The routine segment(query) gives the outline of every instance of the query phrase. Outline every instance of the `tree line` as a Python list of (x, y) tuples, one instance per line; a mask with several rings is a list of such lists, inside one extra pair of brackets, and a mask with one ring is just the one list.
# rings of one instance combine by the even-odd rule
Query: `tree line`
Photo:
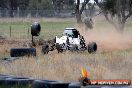
[(16, 10), (21, 10), (19, 11), (24, 10), (53, 10), (58, 11), (68, 9), (66, 10), (70, 10), (74, 9), (74, 0), (0, 0), (0, 10), (10, 10), (10, 14), (11, 18), (13, 15), (13, 11)]
[[(13, 15), (13, 10), (46, 10), (52, 10), (60, 12), (62, 10), (73, 10), (76, 18), (77, 19), (77, 23), (82, 23), (82, 14), (85, 10), (90, 9), (91, 11), (89, 12), (92, 12), (94, 7), (99, 8), (99, 9), (109, 23), (110, 23), (114, 26), (117, 31), (122, 32), (123, 32), (124, 28), (128, 18), (130, 18), (132, 14), (132, 0), (92, 0), (95, 2), (90, 4), (90, 0), (83, 0), (82, 4), (81, 1), (82, 0), (0, 0), (0, 10), (11, 10), (10, 13), (11, 18)], [(85, 16), (88, 18), (85, 22), (89, 25), (87, 27), (93, 28), (91, 22), (90, 22), (93, 16), (89, 16), (91, 17), (90, 19), (88, 15)]]
[(55, 10), (62, 9), (73, 9), (74, 5), (74, 0), (0, 0), (0, 9), (3, 9), (16, 10), (19, 8), (21, 10), (44, 10), (49, 9), (47, 10), (53, 9), (57, 9)]
[[(101, 12), (109, 23), (113, 25), (118, 32), (122, 33), (124, 30), (125, 25), (129, 17), (130, 18), (132, 15), (132, 0), (94, 0), (94, 4), (93, 5), (98, 7), (99, 8)], [(75, 11), (76, 15), (76, 18), (78, 23), (82, 23), (82, 18), (81, 16), (84, 10), (89, 8), (89, 6), (87, 6), (90, 1), (91, 0), (84, 0), (84, 1), (81, 5), (80, 0), (75, 0), (77, 1), (75, 10), (76, 12)], [(94, 28), (90, 26), (92, 25), (91, 22), (92, 17), (89, 19), (90, 18), (86, 19), (86, 23), (84, 23), (88, 26), (86, 27), (92, 28)]]

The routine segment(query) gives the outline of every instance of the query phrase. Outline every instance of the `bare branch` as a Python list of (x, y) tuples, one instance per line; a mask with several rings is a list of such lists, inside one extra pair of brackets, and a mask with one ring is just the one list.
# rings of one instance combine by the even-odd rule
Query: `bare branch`
[(130, 0), (129, 4), (130, 2), (128, 14), (124, 17), (123, 21), (126, 21), (132, 14), (132, 1)]
[(110, 18), (109, 19), (108, 14), (104, 14), (105, 17), (107, 21), (115, 27), (116, 27), (116, 25), (114, 21), (113, 22), (112, 18)]
[(84, 0), (84, 4), (83, 2), (82, 6), (80, 10), (80, 13), (81, 15), (86, 5), (90, 0)]
[(75, 13), (78, 13), (79, 15), (79, 10), (80, 0), (77, 0), (76, 9), (75, 8)]
[(132, 11), (128, 13), (123, 20), (125, 21), (132, 15)]

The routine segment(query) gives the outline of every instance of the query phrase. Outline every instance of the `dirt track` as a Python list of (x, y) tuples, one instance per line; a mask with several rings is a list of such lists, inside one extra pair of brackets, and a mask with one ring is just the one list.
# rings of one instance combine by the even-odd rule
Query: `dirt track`
[(91, 30), (87, 30), (87, 31), (81, 28), (81, 30), (79, 30), (84, 37), (86, 41), (86, 43), (88, 43), (92, 41), (95, 41), (96, 42), (98, 46), (98, 50), (101, 51), (109, 51), (118, 50), (122, 50), (130, 48), (132, 48), (132, 31), (122, 33), (122, 34), (115, 32), (117, 31), (109, 30), (103, 31), (99, 31), (96, 29)]
[[(87, 44), (92, 41), (95, 41), (96, 42), (98, 46), (98, 50), (99, 52), (102, 51), (100, 52), (107, 51), (120, 50), (131, 49), (132, 47), (132, 32), (120, 34), (114, 31), (109, 31), (99, 32), (95, 30), (84, 31), (83, 29), (83, 31), (81, 30), (80, 32), (84, 37), (86, 41)], [(32, 42), (29, 40), (5, 40), (4, 42), (2, 39), (0, 43), (5, 44), (8, 46), (12, 46), (12, 45), (16, 47), (21, 47), (25, 46), (23, 47), (27, 46), (26, 43), (28, 43), (28, 44)]]

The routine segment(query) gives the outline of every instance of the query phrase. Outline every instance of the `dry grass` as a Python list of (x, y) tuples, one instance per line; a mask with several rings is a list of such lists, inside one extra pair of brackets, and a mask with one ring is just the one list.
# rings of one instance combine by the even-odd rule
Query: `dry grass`
[[(55, 51), (51, 52), (47, 55), (43, 55), (40, 53), (41, 47), (37, 47), (37, 57), (24, 57), (11, 62), (0, 62), (0, 73), (5, 74), (7, 74), (19, 76), (30, 77), (38, 79), (59, 80), (67, 82), (78, 81), (78, 79), (81, 75), (81, 67), (83, 67), (87, 70), (89, 71), (89, 77), (92, 79), (131, 79), (132, 81), (132, 45), (129, 46), (129, 43), (132, 44), (132, 36), (130, 35), (132, 32), (127, 33), (123, 36), (118, 35), (112, 32), (111, 33), (108, 31), (104, 31), (106, 27), (108, 29), (107, 30), (111, 29), (111, 25), (102, 25), (105, 23), (104, 19), (100, 18), (102, 19), (97, 19), (103, 23), (97, 22), (95, 25), (94, 31), (86, 32), (84, 33), (82, 32), (87, 42), (90, 40), (96, 41), (99, 45), (98, 50), (96, 54), (88, 54), (88, 52), (79, 53), (75, 52), (67, 52), (60, 54), (59, 54)], [(24, 44), (25, 39), (22, 44), (22, 41), (18, 42), (12, 44), (7, 42), (3, 44), (0, 44), (0, 56), (3, 57), (9, 56), (10, 48), (17, 47), (25, 47)], [(10, 24), (10, 21), (15, 22), (25, 22), (30, 21), (29, 23), (36, 20), (41, 21), (41, 19), (29, 19), (31, 20), (23, 19), (14, 19), (16, 20), (10, 19), (4, 19), (3, 18), (4, 22), (9, 22)], [(53, 18), (54, 19), (47, 19), (43, 18), (42, 20), (49, 22), (52, 21), (70, 21), (74, 19), (63, 19), (65, 20)]]
[(0, 73), (13, 75), (26, 77), (30, 77), (38, 79), (58, 80), (59, 80), (67, 82), (78, 81), (78, 79), (81, 75), (81, 67), (83, 67), (87, 70), (89, 71), (89, 77), (92, 79), (132, 79), (132, 59), (131, 61), (132, 56), (132, 52), (131, 50), (125, 51), (104, 52), (95, 54), (89, 54), (86, 52), (82, 53), (72, 52), (67, 52), (60, 54), (59, 55), (56, 51), (52, 52), (51, 52), (47, 55), (42, 55), (38, 49), (38, 56), (36, 57), (24, 57), (16, 60), (12, 62), (1, 62), (0, 65)]

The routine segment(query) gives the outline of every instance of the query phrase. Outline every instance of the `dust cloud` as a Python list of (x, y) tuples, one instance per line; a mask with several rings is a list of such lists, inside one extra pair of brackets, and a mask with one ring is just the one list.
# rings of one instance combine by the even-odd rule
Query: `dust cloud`
[(80, 27), (78, 28), (80, 33), (82, 34), (80, 35), (83, 35), (85, 40), (88, 45), (89, 42), (93, 42), (92, 41), (97, 43), (98, 47), (98, 50), (101, 51), (109, 51), (118, 50), (122, 50), (127, 49), (132, 47), (132, 31), (126, 32), (125, 32), (122, 34), (119, 33), (112, 28), (107, 28), (107, 30), (103, 29), (101, 30), (97, 30), (99, 29), (95, 28), (91, 30), (85, 30), (85, 29), (81, 27), (80, 29)]

